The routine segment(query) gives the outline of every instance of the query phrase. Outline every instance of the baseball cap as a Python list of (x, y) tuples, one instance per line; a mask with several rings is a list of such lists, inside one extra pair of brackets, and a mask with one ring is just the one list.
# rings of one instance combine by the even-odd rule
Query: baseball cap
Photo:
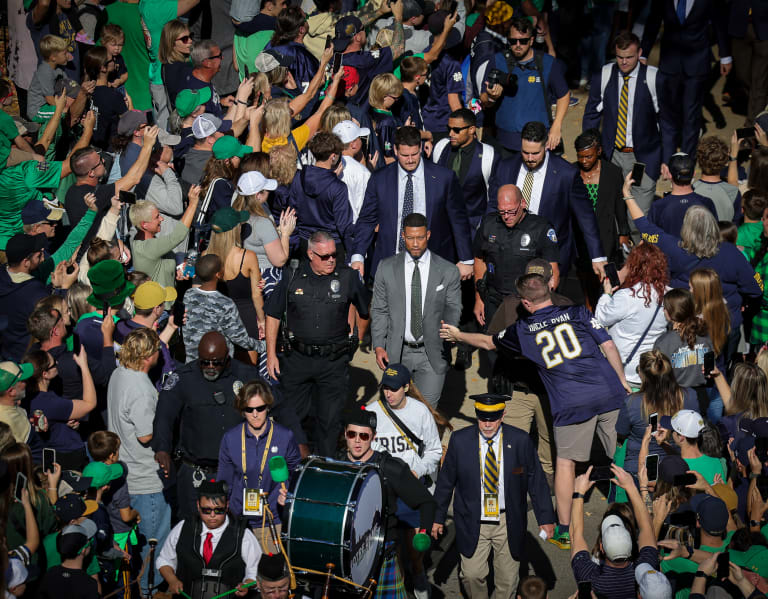
[(250, 213), (246, 210), (242, 211), (238, 211), (230, 207), (223, 207), (215, 212), (211, 220), (211, 228), (216, 233), (221, 233), (229, 231), (233, 229), (239, 224), (246, 222), (250, 217)]
[(696, 511), (702, 529), (709, 534), (714, 535), (719, 535), (725, 533), (729, 518), (729, 513), (725, 502), (721, 498), (701, 493), (692, 497), (689, 502), (694, 511)]
[(97, 461), (92, 461), (83, 469), (83, 475), (91, 478), (91, 487), (99, 488), (114, 480), (119, 479), (124, 473), (124, 468), (120, 463), (108, 464)]
[(54, 511), (61, 521), (67, 522), (95, 512), (98, 508), (97, 502), (92, 500), (85, 501), (78, 495), (74, 493), (70, 493), (63, 496), (58, 499), (54, 506)]
[(396, 390), (410, 383), (411, 377), (411, 373), (407, 367), (400, 363), (396, 364), (389, 364), (384, 373), (381, 380), (381, 386)]
[(221, 160), (239, 156), (241, 158), (253, 152), (253, 147), (242, 145), (234, 136), (226, 135), (216, 140), (212, 148), (213, 156), (217, 159)]
[[(438, 10), (429, 16), (427, 23), (428, 23), (428, 29), (434, 38), (441, 34), (444, 28), (444, 24), (445, 20), (449, 15), (448, 11), (444, 10)], [(459, 30), (454, 26), (449, 33), (445, 46), (446, 49), (454, 47), (461, 43), (462, 40), (462, 36)]]
[(197, 107), (206, 103), (212, 98), (212, 91), (210, 87), (204, 87), (196, 90), (188, 89), (184, 89), (179, 92), (176, 97), (175, 105), (178, 115), (183, 118), (189, 116)]
[(131, 135), (142, 125), (147, 125), (146, 112), (135, 110), (129, 110), (122, 114), (119, 119), (117, 130), (118, 135), (125, 136)]
[(203, 139), (217, 132), (224, 132), (231, 129), (231, 121), (227, 120), (223, 120), (210, 113), (205, 113), (195, 118), (192, 127), (193, 136), (197, 139)]
[(332, 132), (335, 135), (345, 144), (347, 144), (359, 138), (370, 134), (370, 129), (358, 126), (353, 120), (345, 120), (338, 123), (333, 127)]
[(679, 410), (671, 419), (671, 426), (674, 431), (687, 438), (697, 438), (704, 427), (704, 422), (700, 414), (693, 410)]
[(74, 493), (81, 493), (87, 491), (91, 486), (92, 481), (90, 477), (73, 470), (64, 470), (61, 477), (62, 481), (69, 485)]
[(88, 544), (95, 535), (98, 530), (96, 524), (92, 521), (87, 519), (82, 522), (77, 524), (72, 524), (64, 527), (56, 540), (57, 549), (61, 555), (69, 556), (79, 554)]
[(755, 123), (759, 125), (764, 131), (768, 131), (767, 126), (768, 128), (768, 111), (763, 111), (758, 114), (755, 118)]
[(64, 212), (63, 208), (57, 208), (51, 207), (42, 201), (34, 200), (30, 200), (24, 206), (21, 211), (22, 223), (25, 225), (31, 225), (47, 221), (58, 221), (62, 219)]
[(17, 264), (32, 254), (46, 248), (47, 244), (45, 235), (41, 234), (32, 236), (22, 233), (18, 233), (11, 238), (7, 243), (6, 248), (6, 255), (7, 261), (11, 264)]
[(669, 162), (669, 170), (673, 180), (682, 182), (683, 183), (692, 181), (695, 165), (694, 160), (687, 154), (680, 152), (679, 153), (673, 154)]
[(173, 302), (177, 297), (177, 290), (172, 286), (164, 287), (154, 281), (148, 281), (139, 285), (134, 294), (134, 304), (136, 308), (142, 310), (154, 308), (166, 302)]
[(686, 474), (690, 468), (683, 458), (678, 455), (666, 455), (661, 461), (659, 467), (658, 478), (668, 483), (673, 484), (675, 476)]
[(665, 575), (659, 571), (654, 569), (650, 564), (641, 562), (635, 569), (635, 579), (638, 585), (639, 596), (643, 599), (671, 599), (673, 595), (671, 584)]
[(34, 369), (33, 365), (28, 363), (17, 364), (11, 361), (0, 362), (0, 392), (5, 392), (18, 382), (23, 381), (29, 378), (33, 375)]
[(242, 195), (250, 196), (265, 190), (271, 191), (277, 189), (278, 183), (275, 179), (266, 178), (262, 173), (255, 171), (248, 171), (240, 176), (237, 183), (237, 191)]
[(487, 25), (492, 26), (501, 24), (511, 19), (514, 12), (511, 6), (505, 2), (496, 2), (485, 12), (485, 21)]
[(527, 263), (525, 271), (525, 275), (532, 274), (536, 274), (544, 277), (547, 281), (552, 277), (553, 273), (551, 265), (545, 258), (534, 258)]
[(733, 448), (736, 459), (743, 465), (749, 467), (749, 462), (748, 451), (755, 447), (755, 437), (748, 434), (742, 436), (733, 444)]
[(361, 20), (357, 17), (351, 15), (342, 18), (335, 24), (335, 38), (333, 42), (335, 51), (340, 52), (345, 50), (356, 34), (363, 30), (363, 25)]
[(345, 88), (350, 89), (356, 85), (358, 85), (360, 80), (359, 72), (356, 68), (349, 66), (342, 66), (343, 72), (342, 80), (343, 80)]
[(159, 142), (163, 145), (170, 146), (175, 146), (181, 142), (181, 136), (179, 135), (172, 134), (167, 131), (163, 129), (159, 129), (157, 138)]
[(630, 534), (620, 517), (614, 514), (605, 517), (601, 523), (602, 541), (603, 548), (608, 559), (614, 561), (631, 558), (632, 552), (632, 539)]
[(266, 50), (262, 52), (255, 58), (254, 63), (255, 68), (260, 72), (267, 73), (281, 66), (288, 67), (293, 63), (293, 57), (284, 55), (274, 50)]
[(750, 433), (755, 438), (768, 438), (768, 418), (764, 417), (751, 419), (744, 418), (740, 420), (739, 427)]

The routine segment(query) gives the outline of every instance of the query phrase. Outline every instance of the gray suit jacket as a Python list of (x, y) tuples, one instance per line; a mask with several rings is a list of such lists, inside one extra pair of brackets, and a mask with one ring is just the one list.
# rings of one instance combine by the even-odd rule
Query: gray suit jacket
[[(445, 373), (449, 366), (450, 347), (439, 338), (440, 320), (458, 326), (461, 310), (460, 276), (457, 266), (430, 251), (430, 265), (423, 314), (423, 336), (427, 357), (433, 369), (440, 374)], [(386, 350), (390, 362), (397, 363), (401, 361), (405, 328), (406, 311), (405, 302), (405, 251), (380, 261), (375, 277), (371, 314), (372, 322), (371, 326), (372, 344), (374, 348), (381, 347)]]

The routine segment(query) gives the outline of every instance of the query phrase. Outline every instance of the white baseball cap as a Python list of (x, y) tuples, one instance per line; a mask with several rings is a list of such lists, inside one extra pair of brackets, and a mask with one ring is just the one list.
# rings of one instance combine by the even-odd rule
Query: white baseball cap
[(157, 138), (160, 143), (167, 146), (175, 146), (181, 142), (181, 136), (169, 133), (169, 132), (163, 129), (159, 129)]
[(650, 564), (641, 562), (635, 569), (635, 577), (638, 587), (639, 594), (642, 599), (672, 599), (673, 595), (670, 582), (664, 574), (659, 571), (654, 569)]
[(370, 134), (370, 130), (367, 128), (360, 128), (354, 121), (348, 120), (344, 120), (335, 125), (332, 130), (333, 134), (340, 138), (341, 142), (345, 144), (350, 143), (356, 139)]
[(623, 522), (619, 516), (612, 514), (604, 518), (601, 525), (602, 539), (602, 545), (607, 558), (612, 561), (616, 561), (622, 559), (629, 559), (632, 554), (632, 539), (630, 533), (625, 527)]
[(212, 135), (218, 131), (224, 132), (229, 130), (231, 127), (231, 121), (227, 120), (222, 120), (210, 113), (205, 113), (196, 117), (193, 123), (192, 128), (193, 136), (197, 139), (204, 139)]
[(704, 427), (704, 422), (700, 414), (693, 410), (684, 409), (677, 412), (671, 419), (671, 425), (673, 430), (679, 434), (687, 438), (697, 438)]
[(257, 171), (249, 171), (240, 176), (237, 183), (237, 191), (242, 195), (250, 196), (264, 190), (274, 191), (278, 186), (278, 182), (274, 179), (269, 179)]

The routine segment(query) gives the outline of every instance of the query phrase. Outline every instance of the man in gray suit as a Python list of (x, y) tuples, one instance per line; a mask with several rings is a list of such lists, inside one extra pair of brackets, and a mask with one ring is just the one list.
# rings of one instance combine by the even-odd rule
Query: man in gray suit
[(372, 320), (371, 329), (377, 364), (383, 371), (389, 362), (401, 363), (411, 370), (414, 382), (426, 400), (435, 408), (438, 404), (447, 370), (450, 364), (450, 349), (439, 337), (440, 322), (458, 324), (461, 310), (460, 274), (456, 265), (427, 250), (430, 235), (425, 215), (414, 212), (404, 219), (401, 234), (405, 243), (405, 251), (381, 261), (376, 272), (371, 312)]

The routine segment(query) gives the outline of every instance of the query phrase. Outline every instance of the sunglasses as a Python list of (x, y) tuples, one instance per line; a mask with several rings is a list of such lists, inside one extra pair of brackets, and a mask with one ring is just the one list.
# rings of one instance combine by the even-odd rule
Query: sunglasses
[(450, 127), (448, 128), (450, 132), (459, 133), (464, 130), (469, 128), (472, 125), (466, 125), (468, 126), (458, 127)]
[(371, 438), (371, 433), (367, 432), (361, 432), (357, 431), (347, 430), (346, 433), (346, 439), (352, 440), (358, 437), (365, 442), (369, 441)]
[(217, 55), (210, 56), (206, 59), (209, 60), (213, 60), (220, 59), (222, 58), (222, 54), (220, 53)]
[(199, 361), (202, 366), (212, 366), (216, 367), (224, 365), (226, 361), (222, 359), (200, 359)]
[(515, 45), (526, 45), (530, 42), (532, 38), (530, 37), (525, 37), (523, 38), (509, 38), (510, 45), (514, 46)]
[(261, 413), (268, 409), (268, 406), (265, 404), (262, 405), (253, 407), (247, 407), (243, 408), (243, 412), (250, 413), (256, 412)]
[(192, 42), (192, 37), (189, 35), (185, 35), (176, 39), (176, 41), (180, 41), (184, 43), (189, 43), (191, 40)]
[(320, 254), (314, 251), (311, 252), (316, 255), (319, 259), (323, 261), (327, 261), (331, 259), (336, 259), (337, 257), (337, 252), (333, 252), (328, 254)]
[(199, 507), (200, 512), (205, 515), (211, 515), (212, 513), (216, 515), (221, 515), (226, 514), (228, 508), (222, 507), (217, 507), (213, 508), (209, 507)]

